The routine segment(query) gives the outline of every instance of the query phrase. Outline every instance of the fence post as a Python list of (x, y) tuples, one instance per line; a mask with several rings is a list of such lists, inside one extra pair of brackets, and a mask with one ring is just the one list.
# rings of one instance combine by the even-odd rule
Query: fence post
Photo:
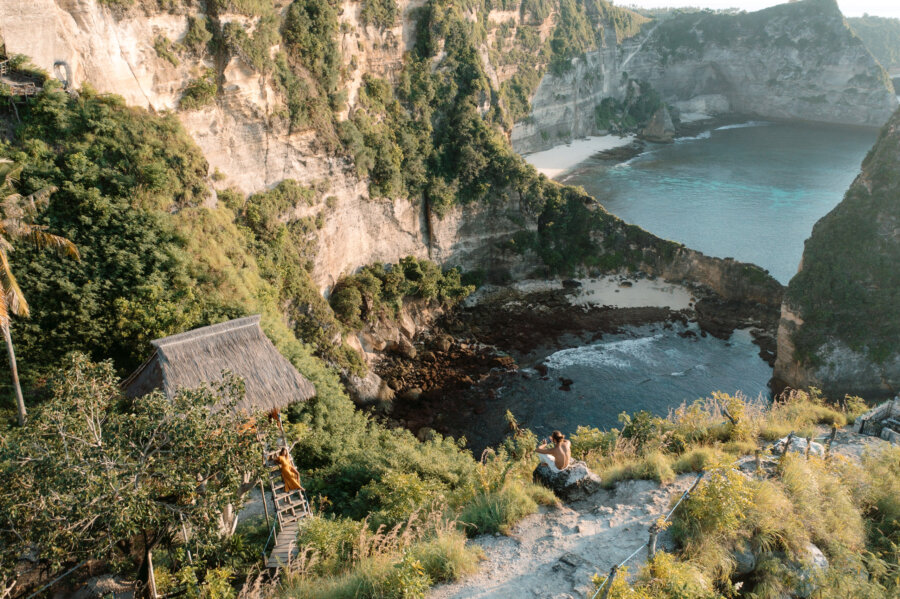
[(825, 456), (827, 460), (830, 456), (832, 445), (836, 437), (837, 432), (837, 428), (835, 424), (832, 424), (831, 428), (831, 432), (827, 441), (826, 445)]
[(659, 529), (655, 522), (649, 529), (649, 538), (647, 548), (648, 560), (653, 558), (656, 552), (656, 548)]
[(812, 440), (812, 436), (808, 435), (806, 439), (805, 459), (806, 457), (807, 461), (809, 458)]
[(607, 599), (618, 570), (618, 565), (614, 565), (611, 569), (601, 596), (601, 599)]

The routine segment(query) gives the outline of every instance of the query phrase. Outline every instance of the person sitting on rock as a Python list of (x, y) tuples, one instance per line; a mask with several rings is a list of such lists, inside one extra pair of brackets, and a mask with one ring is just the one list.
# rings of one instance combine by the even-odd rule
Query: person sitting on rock
[(560, 431), (556, 430), (551, 433), (551, 438), (553, 442), (553, 447), (550, 447), (547, 438), (536, 450), (541, 461), (547, 464), (551, 471), (558, 472), (567, 468), (571, 462), (571, 444)]

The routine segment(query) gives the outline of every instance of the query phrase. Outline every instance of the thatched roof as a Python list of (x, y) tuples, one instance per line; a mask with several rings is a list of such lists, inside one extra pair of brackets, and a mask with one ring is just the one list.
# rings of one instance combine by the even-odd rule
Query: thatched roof
[(293, 367), (278, 351), (260, 328), (260, 315), (255, 315), (197, 329), (151, 342), (155, 350), (152, 356), (123, 383), (126, 395), (137, 398), (155, 389), (162, 389), (171, 399), (180, 388), (194, 388), (204, 384), (221, 381), (223, 371), (227, 370), (243, 378), (247, 396), (237, 407), (249, 412), (283, 407), (295, 402), (309, 400), (315, 393), (314, 386)]

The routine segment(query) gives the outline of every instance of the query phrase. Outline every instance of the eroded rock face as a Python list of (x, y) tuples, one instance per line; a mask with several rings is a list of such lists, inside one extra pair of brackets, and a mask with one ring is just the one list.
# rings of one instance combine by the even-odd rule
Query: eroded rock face
[(551, 489), (555, 495), (564, 501), (574, 501), (583, 499), (601, 488), (601, 479), (588, 468), (584, 461), (574, 461), (565, 470), (553, 472), (547, 464), (541, 463), (533, 473), (534, 481)]
[(627, 90), (624, 80), (649, 81), (665, 101), (686, 112), (747, 114), (766, 118), (795, 119), (845, 124), (881, 126), (897, 106), (897, 99), (886, 72), (847, 26), (835, 0), (804, 0), (747, 14), (733, 15), (690, 13), (679, 15), (645, 26), (645, 32), (627, 41), (589, 53), (563, 76), (545, 75), (534, 97), (531, 119), (515, 125), (512, 135), (513, 146), (520, 152), (537, 151), (574, 138), (597, 133), (594, 109), (606, 96), (622, 100)]
[(656, 111), (648, 124), (641, 130), (641, 138), (651, 142), (662, 143), (671, 143), (674, 139), (676, 131), (670, 113), (666, 107), (662, 106)]
[(862, 170), (840, 204), (817, 223), (805, 245), (801, 269), (788, 286), (779, 324), (777, 358), (774, 374), (779, 385), (800, 388), (811, 386), (820, 387), (829, 398), (838, 399), (849, 393), (874, 399), (892, 397), (900, 384), (900, 299), (900, 201), (900, 115), (898, 111), (882, 130), (878, 141), (863, 163)]

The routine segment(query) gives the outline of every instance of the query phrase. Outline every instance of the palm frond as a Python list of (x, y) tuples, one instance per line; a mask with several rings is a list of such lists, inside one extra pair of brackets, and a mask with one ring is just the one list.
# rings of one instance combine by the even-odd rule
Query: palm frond
[(46, 208), (49, 204), (49, 197), (58, 189), (56, 186), (50, 185), (34, 192), (24, 198), (27, 213), (33, 217), (37, 215), (39, 210)]
[(6, 160), (2, 160), (0, 163), (0, 179), (2, 179), (4, 188), (5, 187), (13, 188), (14, 186), (19, 180), (24, 167), (14, 162)]
[(0, 251), (0, 287), (2, 287), (2, 303), (8, 319), (10, 312), (18, 316), (27, 317), (30, 313), (28, 305), (22, 292), (12, 271), (5, 251)]
[(70, 257), (80, 261), (80, 254), (75, 244), (66, 238), (46, 232), (46, 227), (22, 222), (18, 222), (15, 232), (7, 231), (11, 235), (29, 241), (36, 249), (50, 249), (55, 251), (60, 255)]
[(0, 296), (0, 327), (7, 328), (10, 326), (10, 318), (6, 301), (6, 297)]

